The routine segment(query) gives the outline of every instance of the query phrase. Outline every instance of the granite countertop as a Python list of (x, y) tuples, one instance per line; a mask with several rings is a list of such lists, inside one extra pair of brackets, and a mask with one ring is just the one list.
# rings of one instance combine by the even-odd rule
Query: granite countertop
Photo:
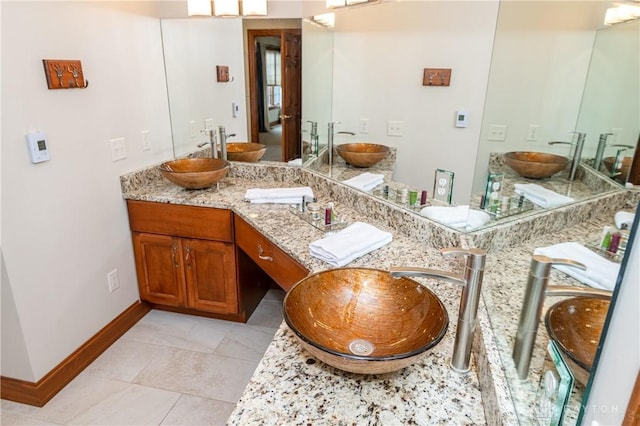
[[(517, 424), (523, 407), (528, 407), (531, 392), (535, 393), (547, 337), (543, 329), (537, 340), (529, 383), (524, 386), (510, 385), (509, 364), (512, 343), (533, 248), (563, 241), (586, 241), (599, 234), (603, 225), (613, 221), (606, 214), (554, 233), (534, 236), (506, 251), (496, 250), (488, 254), (484, 278), (483, 295), (478, 316), (479, 326), (475, 338), (471, 373), (464, 375), (453, 372), (448, 366), (453, 348), (460, 293), (454, 285), (437, 280), (419, 279), (440, 297), (448, 311), (450, 322), (446, 337), (419, 362), (398, 372), (373, 376), (361, 376), (336, 370), (314, 359), (303, 350), (285, 324), (281, 325), (229, 420), (233, 424), (417, 424)], [(306, 179), (299, 168), (240, 167), (224, 180), (220, 189), (189, 191), (176, 186), (163, 179), (154, 168), (122, 178), (124, 198), (130, 199), (231, 209), (246, 220), (289, 255), (313, 272), (332, 267), (309, 255), (308, 243), (323, 237), (323, 233), (290, 212), (286, 205), (249, 204), (243, 200), (246, 189), (257, 187), (265, 188), (311, 184), (320, 202), (341, 199), (335, 207), (349, 222), (365, 221), (394, 234), (393, 243), (358, 259), (348, 265), (385, 269), (398, 265), (426, 267), (457, 272), (462, 272), (463, 261), (443, 258), (435, 247), (462, 246), (469, 242), (456, 233), (431, 224), (415, 226), (415, 231), (407, 225), (397, 224), (394, 215), (368, 199), (363, 204), (372, 208), (370, 214), (363, 213), (362, 204), (356, 209), (350, 199), (321, 178)], [(552, 278), (556, 284), (578, 285), (576, 281), (554, 270)]]

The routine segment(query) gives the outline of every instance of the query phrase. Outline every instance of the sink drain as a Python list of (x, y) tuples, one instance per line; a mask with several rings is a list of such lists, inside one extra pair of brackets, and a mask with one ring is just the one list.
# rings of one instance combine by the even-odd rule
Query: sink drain
[(349, 345), (349, 350), (355, 355), (360, 355), (364, 356), (369, 355), (374, 351), (375, 347), (372, 343), (366, 340), (362, 339), (357, 339), (352, 341)]

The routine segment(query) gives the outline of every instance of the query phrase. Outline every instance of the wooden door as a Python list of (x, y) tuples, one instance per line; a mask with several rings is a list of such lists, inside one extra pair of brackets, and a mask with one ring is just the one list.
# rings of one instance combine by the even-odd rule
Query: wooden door
[(184, 307), (186, 303), (185, 285), (181, 252), (182, 248), (181, 240), (175, 237), (163, 235), (140, 233), (133, 233), (133, 240), (137, 274), (141, 299), (153, 303), (177, 307)]
[(192, 239), (183, 239), (183, 247), (188, 304), (190, 308), (214, 313), (227, 314), (238, 314), (238, 300), (236, 278), (235, 250), (233, 243)]
[(300, 30), (283, 30), (281, 40), (281, 66), (283, 90), (282, 102), (283, 102), (281, 119), (282, 123), (283, 155), (282, 161), (287, 161), (301, 157), (301, 74), (302, 70), (301, 51), (301, 34)]

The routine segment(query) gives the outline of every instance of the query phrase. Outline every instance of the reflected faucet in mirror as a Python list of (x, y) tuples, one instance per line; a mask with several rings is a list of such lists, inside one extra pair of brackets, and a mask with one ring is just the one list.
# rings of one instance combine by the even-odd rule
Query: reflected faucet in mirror
[(212, 158), (216, 159), (218, 158), (217, 153), (217, 149), (216, 134), (214, 130), (212, 129), (203, 129), (205, 130), (201, 130), (201, 132), (207, 134), (209, 140), (195, 145), (199, 148), (201, 148), (208, 144), (211, 146), (211, 152)]
[[(604, 133), (600, 135), (594, 163), (594, 168), (597, 172), (599, 170), (602, 163), (604, 152), (606, 148), (616, 147), (624, 149), (618, 151), (617, 157), (619, 157), (621, 153), (628, 149), (633, 149), (634, 147), (629, 145), (615, 144), (607, 145), (608, 137), (614, 135), (613, 133)], [(616, 169), (615, 168), (610, 172), (615, 173)]]
[(552, 265), (559, 264), (586, 270), (586, 266), (582, 263), (567, 259), (560, 259), (552, 258), (542, 255), (534, 255), (532, 259), (526, 288), (520, 315), (519, 323), (512, 355), (519, 378), (524, 381), (528, 376), (529, 369), (540, 319), (542, 312), (545, 296), (586, 296), (610, 298), (611, 291), (587, 287), (559, 286), (549, 286), (549, 278)]
[(304, 130), (304, 132), (306, 132), (310, 133), (310, 154), (315, 154), (316, 156), (319, 152), (319, 140), (318, 131), (317, 129), (318, 123), (315, 121), (308, 120), (307, 122), (311, 124), (311, 130), (309, 131)]
[(566, 144), (570, 145), (575, 146), (569, 177), (569, 180), (574, 180), (576, 175), (577, 170), (580, 163), (581, 158), (585, 139), (586, 139), (586, 133), (577, 133), (577, 140), (575, 143), (569, 142), (557, 141), (553, 141), (548, 143), (549, 145), (562, 144)]

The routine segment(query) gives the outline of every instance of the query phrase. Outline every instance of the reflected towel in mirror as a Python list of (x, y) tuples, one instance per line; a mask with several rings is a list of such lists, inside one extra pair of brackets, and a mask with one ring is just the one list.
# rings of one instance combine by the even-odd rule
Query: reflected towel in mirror
[(449, 226), (461, 229), (472, 230), (482, 226), (489, 222), (491, 218), (489, 214), (483, 211), (473, 210), (467, 205), (461, 206), (429, 206), (424, 208), (420, 211), (421, 215)]
[(302, 166), (302, 158), (297, 158), (295, 159), (291, 160), (286, 164), (293, 166)]
[(592, 287), (609, 290), (613, 290), (615, 286), (619, 271), (620, 265), (604, 258), (581, 244), (574, 242), (565, 242), (546, 247), (536, 248), (533, 254), (539, 254), (554, 258), (570, 259), (582, 263), (588, 268), (584, 271), (573, 267), (562, 265), (553, 265), (553, 267), (561, 271), (583, 283)]
[(315, 241), (310, 244), (310, 255), (331, 264), (336, 267), (341, 267), (366, 254), (382, 247), (392, 241), (392, 234), (381, 230), (372, 225), (361, 222), (355, 222), (344, 229), (336, 233)]
[(384, 174), (377, 174), (366, 172), (357, 176), (343, 181), (346, 184), (361, 190), (367, 192), (373, 189), (384, 182)]
[(514, 184), (515, 190), (516, 193), (522, 195), (531, 202), (543, 208), (553, 208), (573, 202), (576, 199), (562, 195), (536, 184)]
[(313, 190), (309, 187), (294, 187), (290, 188), (273, 188), (265, 189), (257, 188), (247, 189), (244, 199), (252, 203), (268, 203), (291, 204), (298, 204), (302, 202), (302, 197), (307, 196), (313, 199)]

